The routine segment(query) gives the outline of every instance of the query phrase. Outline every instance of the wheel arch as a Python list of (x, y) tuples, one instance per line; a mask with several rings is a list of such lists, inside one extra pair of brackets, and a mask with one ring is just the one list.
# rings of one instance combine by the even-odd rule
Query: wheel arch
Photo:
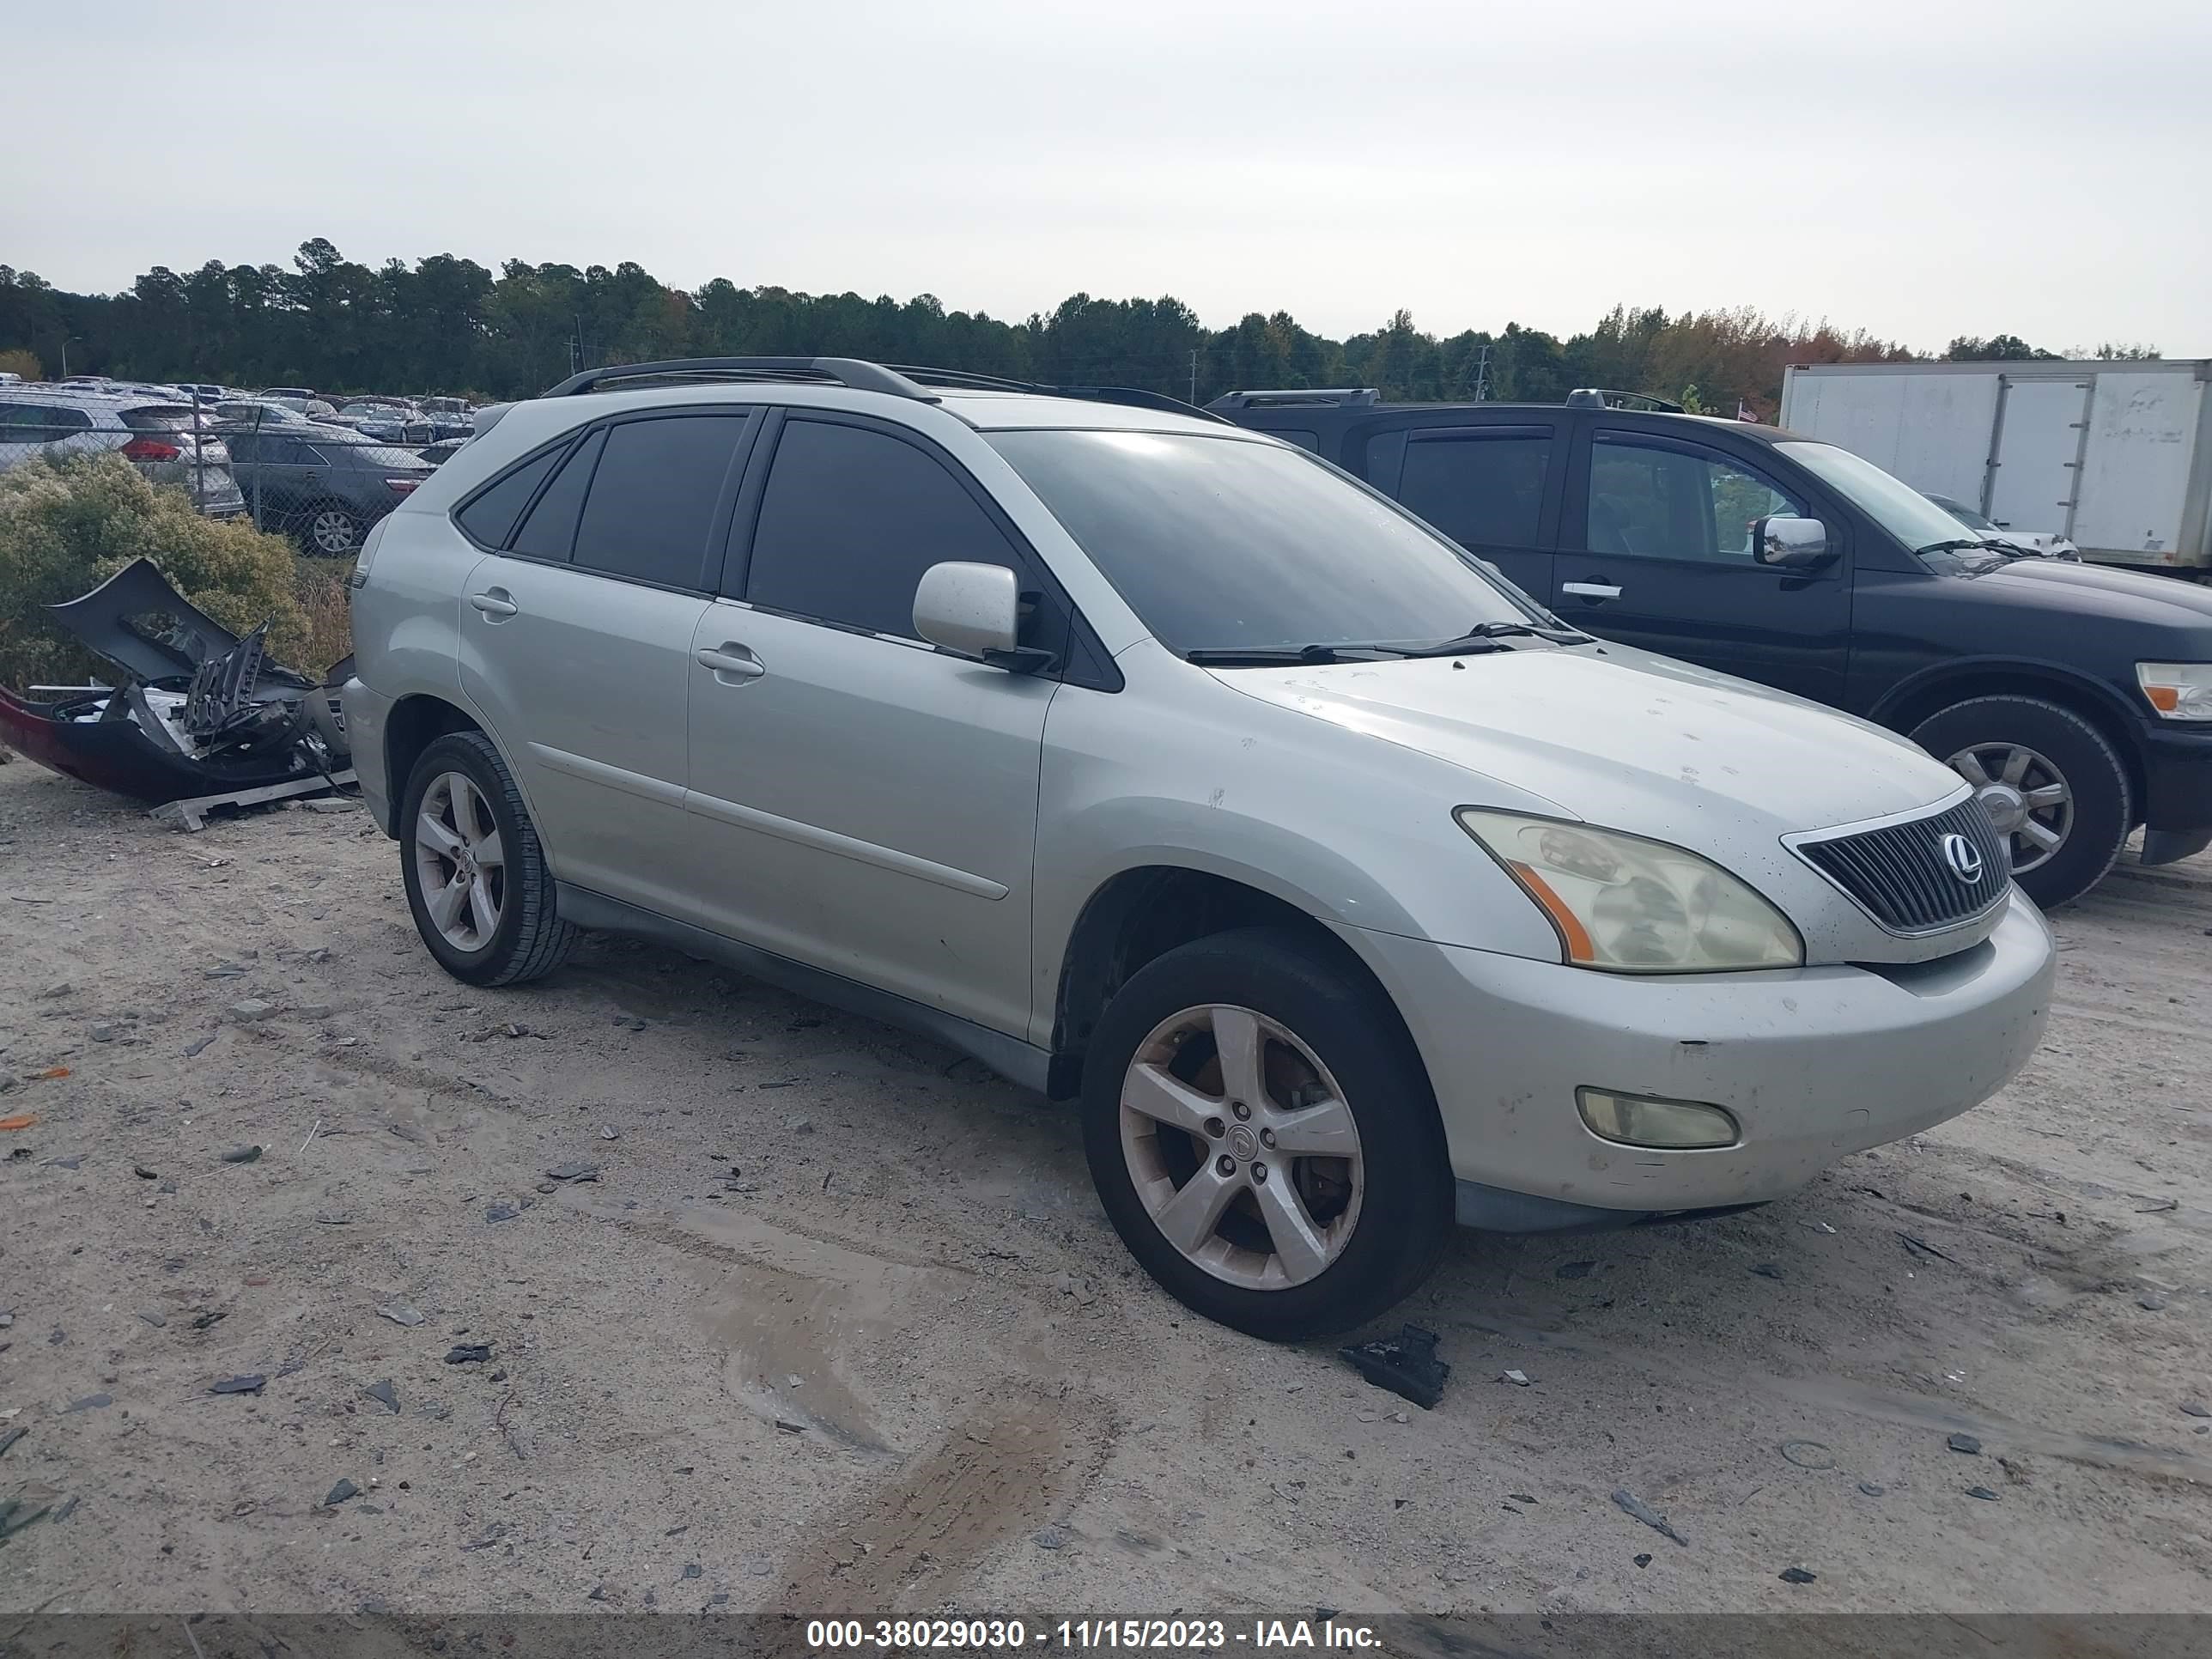
[[(1276, 927), (1308, 940), (1376, 992), (1395, 1014), (1396, 1005), (1380, 979), (1340, 933), (1305, 906), (1239, 877), (1188, 865), (1159, 862), (1127, 867), (1102, 880), (1082, 903), (1061, 953), (1056, 982), (1049, 1093), (1054, 1098), (1071, 1098), (1079, 1090), (1090, 1039), (1115, 992), (1143, 966), (1181, 945), (1217, 934), (1251, 927)], [(1401, 1016), (1397, 1021), (1411, 1053), (1419, 1054)]]
[(1869, 718), (1905, 736), (1942, 709), (1975, 698), (2000, 696), (2029, 696), (2056, 703), (2088, 721), (2111, 743), (2128, 772), (2131, 797), (2139, 816), (2145, 796), (2147, 781), (2140, 737), (2132, 712), (2108, 686), (2067, 667), (2040, 662), (2001, 659), (1977, 659), (1942, 665), (1919, 673), (1893, 687), (1869, 713)]
[(384, 733), (385, 776), (396, 820), (412, 769), (425, 749), (438, 738), (451, 732), (469, 731), (484, 732), (483, 725), (459, 705), (434, 695), (421, 692), (399, 698), (386, 717)]

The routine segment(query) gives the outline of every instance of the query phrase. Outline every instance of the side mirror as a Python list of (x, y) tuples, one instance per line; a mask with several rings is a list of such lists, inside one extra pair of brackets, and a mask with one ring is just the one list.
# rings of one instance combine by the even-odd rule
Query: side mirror
[(918, 584), (913, 608), (914, 627), (921, 638), (956, 653), (1016, 672), (1035, 672), (1054, 663), (1052, 653), (1019, 646), (1020, 596), (1016, 573), (1005, 566), (972, 562), (942, 562), (926, 569)]
[(1820, 569), (1834, 562), (1838, 553), (1830, 547), (1825, 526), (1817, 519), (1777, 515), (1761, 518), (1754, 522), (1753, 535), (1755, 561), (1760, 564), (1801, 573)]

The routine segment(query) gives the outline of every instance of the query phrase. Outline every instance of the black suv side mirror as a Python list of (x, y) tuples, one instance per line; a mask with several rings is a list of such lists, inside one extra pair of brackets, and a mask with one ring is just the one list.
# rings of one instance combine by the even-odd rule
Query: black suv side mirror
[(1778, 515), (1757, 519), (1752, 530), (1755, 561), (1760, 564), (1802, 574), (1823, 568), (1836, 561), (1839, 550), (1831, 548), (1824, 523), (1817, 519)]

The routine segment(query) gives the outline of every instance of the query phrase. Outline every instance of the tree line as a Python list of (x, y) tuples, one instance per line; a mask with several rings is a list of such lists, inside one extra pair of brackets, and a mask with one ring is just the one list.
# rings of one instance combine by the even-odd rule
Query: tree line
[[(88, 373), (149, 380), (308, 386), (326, 392), (448, 393), (484, 400), (532, 395), (582, 366), (704, 356), (845, 356), (1064, 384), (1119, 384), (1203, 401), (1232, 388), (1375, 386), (1389, 398), (1556, 401), (1577, 386), (1601, 386), (1666, 398), (1708, 412), (1773, 419), (1788, 363), (1910, 360), (1918, 354), (1864, 333), (1743, 308), (1681, 313), (1618, 306), (1588, 331), (1564, 337), (1516, 325), (1438, 337), (1400, 309), (1376, 331), (1334, 341), (1302, 327), (1288, 313), (1250, 313), (1227, 328), (1209, 329), (1176, 298), (1108, 300), (1081, 293), (1019, 322), (946, 307), (932, 294), (907, 300), (741, 286), (720, 276), (691, 291), (667, 287), (635, 263), (585, 267), (507, 260), (497, 271), (447, 253), (371, 269), (319, 237), (301, 245), (290, 267), (209, 263), (185, 275), (158, 265), (114, 295), (65, 293), (30, 272), (0, 264), (0, 366), (34, 378)], [(2033, 354), (2014, 336), (1955, 340), (1948, 356)]]

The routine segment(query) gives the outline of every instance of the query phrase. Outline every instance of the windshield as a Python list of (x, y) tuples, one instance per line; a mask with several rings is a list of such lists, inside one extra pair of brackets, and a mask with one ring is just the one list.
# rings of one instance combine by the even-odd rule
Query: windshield
[(1972, 529), (1986, 532), (1998, 530), (2000, 526), (1974, 508), (1954, 499), (1930, 493), (1929, 500), (1948, 513)]
[(1950, 542), (1978, 543), (1981, 535), (1922, 494), (1854, 453), (1826, 443), (1787, 440), (1775, 446), (1838, 491), (1911, 550)]
[(1542, 611), (1519, 603), (1468, 556), (1366, 490), (1297, 451), (1235, 438), (1125, 431), (1029, 430), (985, 434), (1097, 565), (1154, 635), (1173, 651), (1439, 639), (1471, 631), (1483, 623), (1545, 620)]

